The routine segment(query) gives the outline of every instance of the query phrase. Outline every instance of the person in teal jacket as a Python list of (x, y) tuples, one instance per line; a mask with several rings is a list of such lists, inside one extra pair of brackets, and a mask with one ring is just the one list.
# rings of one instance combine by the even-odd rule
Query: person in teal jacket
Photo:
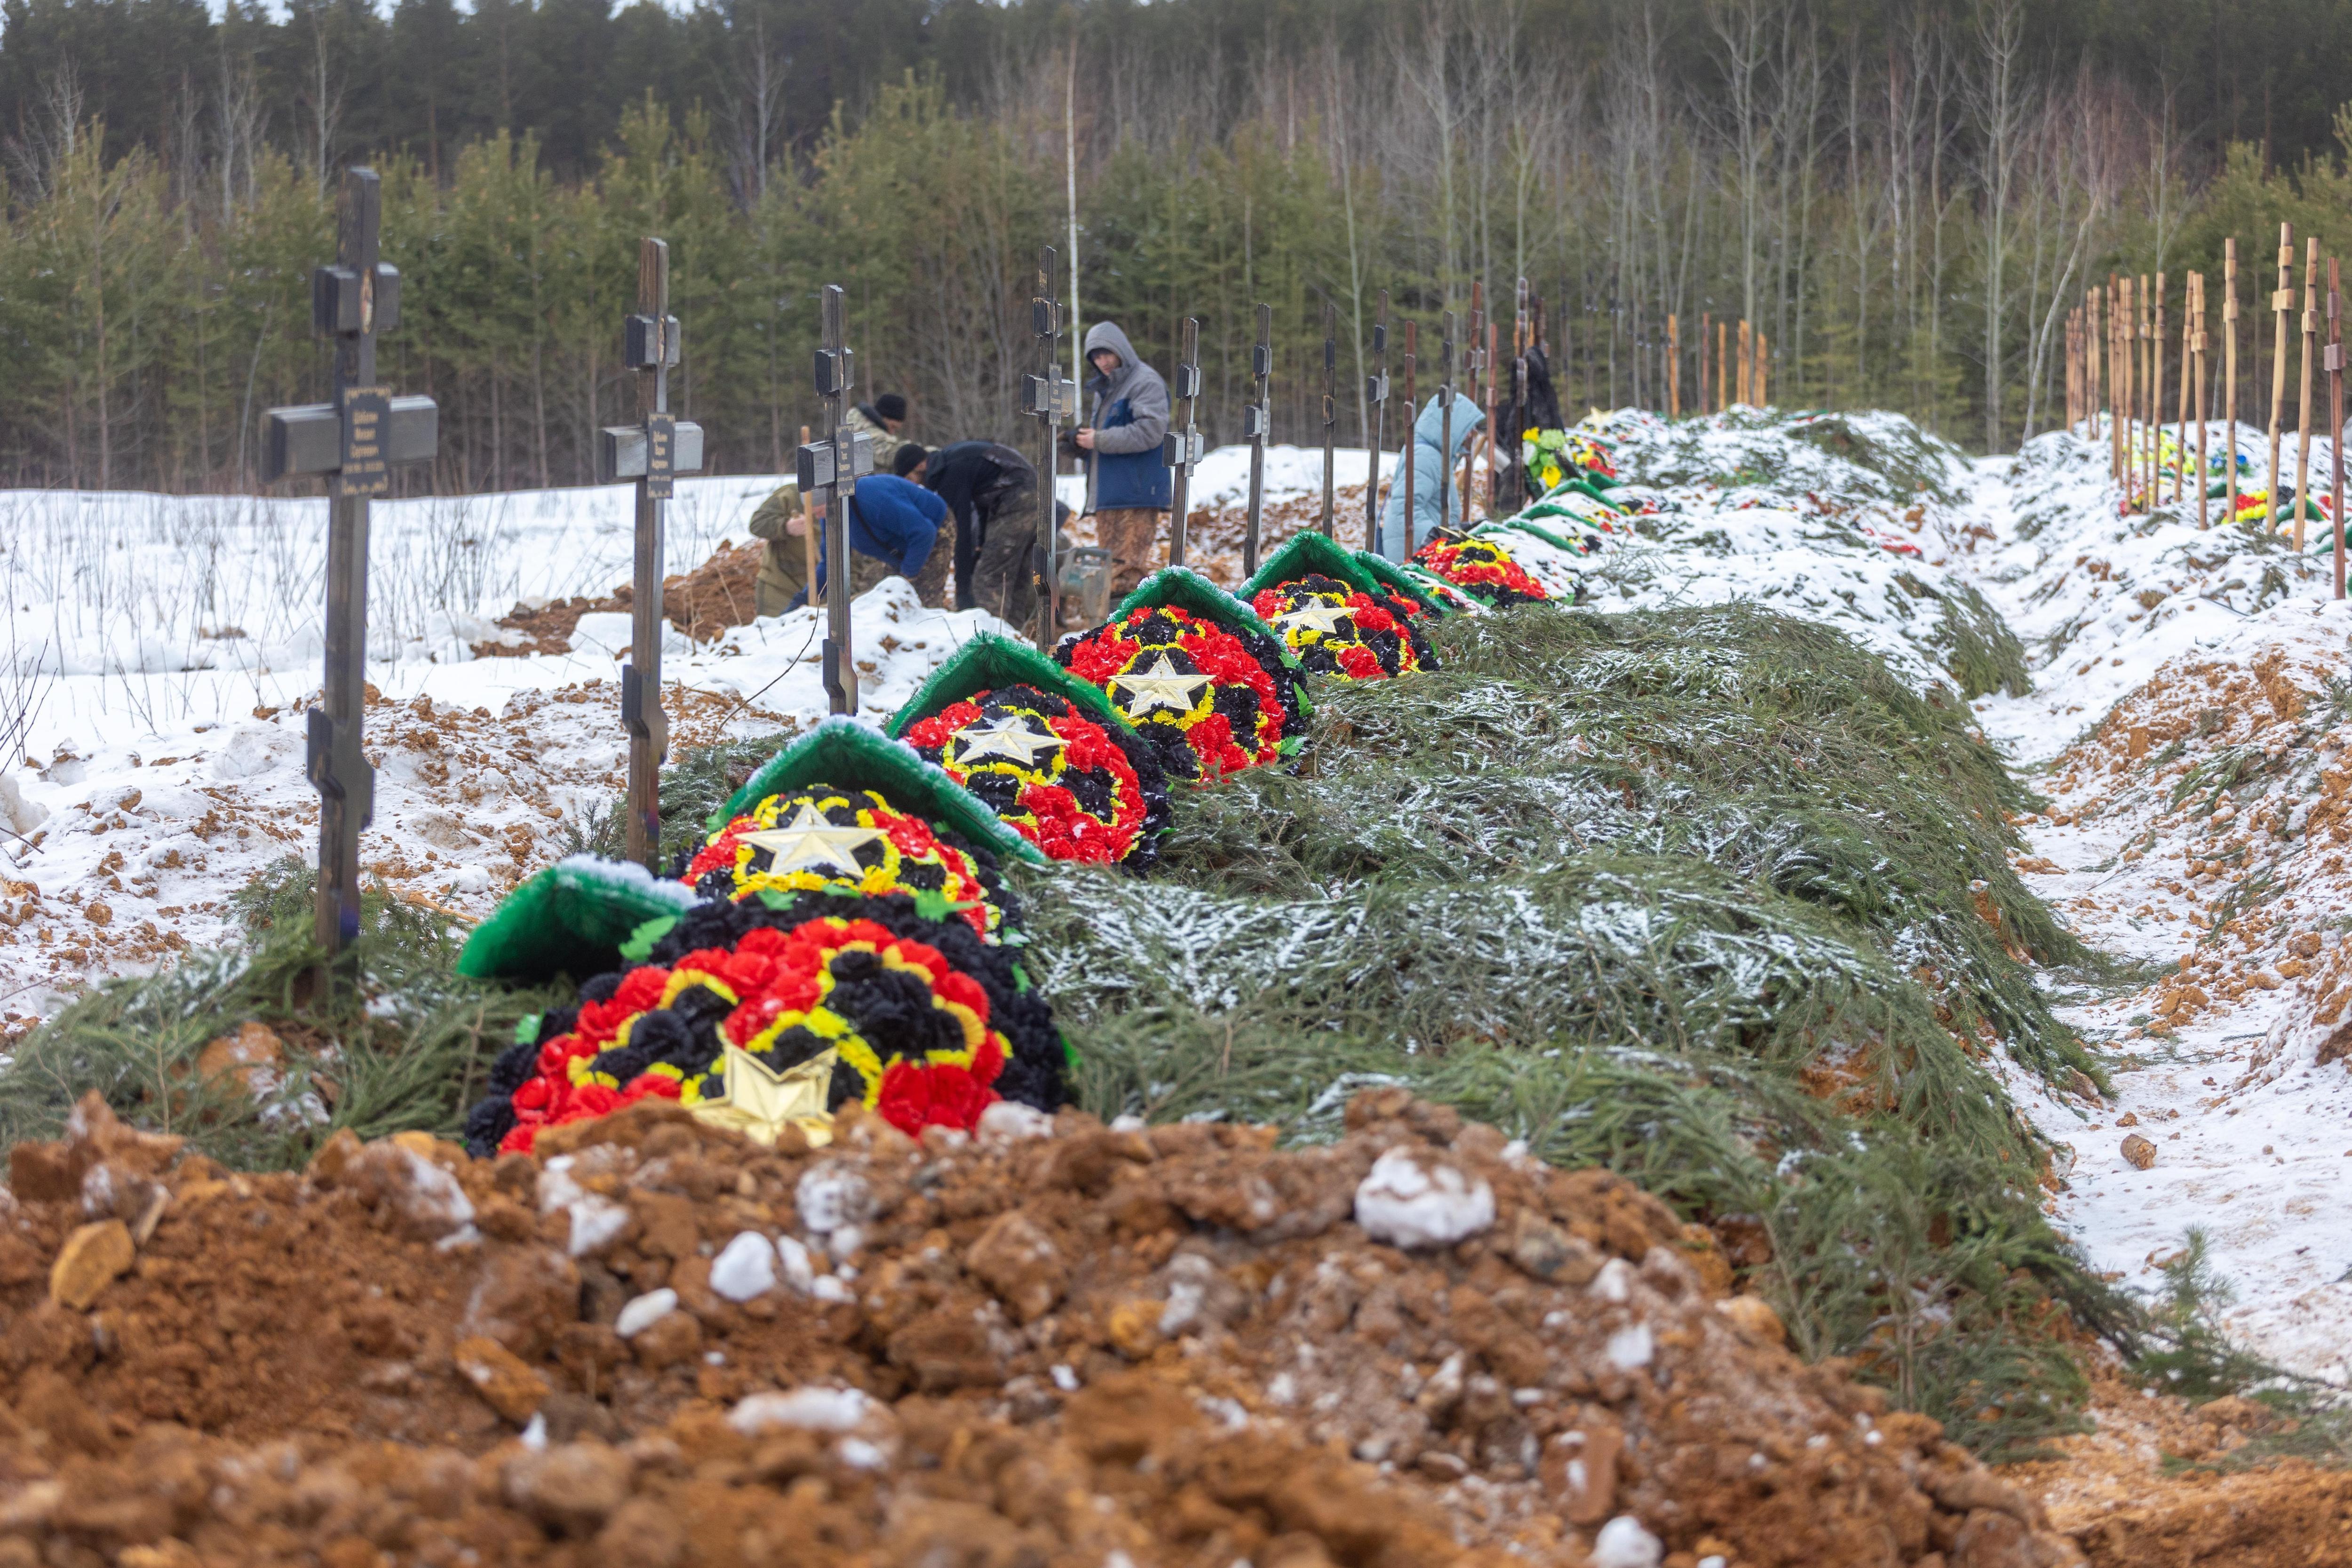
[[(1433, 395), (1413, 426), (1414, 462), (1412, 544), (1417, 549), (1441, 523), (1440, 485), (1458, 475), (1458, 461), (1483, 418), (1475, 402), (1456, 390), (1451, 424), (1452, 453), (1445, 453), (1440, 446), (1444, 416), (1438, 395)], [(1381, 553), (1393, 562), (1406, 559), (1403, 468), (1400, 454), (1382, 515)], [(1458, 527), (1463, 521), (1458, 482), (1444, 508), (1443, 517)]]

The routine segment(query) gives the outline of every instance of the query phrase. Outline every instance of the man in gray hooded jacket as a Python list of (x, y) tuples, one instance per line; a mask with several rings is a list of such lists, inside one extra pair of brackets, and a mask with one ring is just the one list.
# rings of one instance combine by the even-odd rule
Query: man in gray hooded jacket
[[(1483, 418), (1473, 400), (1456, 391), (1453, 406), (1450, 452), (1441, 449), (1445, 416), (1438, 396), (1433, 395), (1416, 418), (1412, 437), (1414, 446), (1412, 544), (1416, 550), (1440, 525), (1441, 518), (1458, 527), (1465, 523), (1459, 486), (1454, 482), (1459, 459)], [(1406, 558), (1404, 472), (1402, 455), (1394, 468), (1383, 512), (1381, 553), (1394, 562)], [(1447, 496), (1441, 498), (1441, 487), (1447, 487)]]
[(1091, 504), (1096, 521), (1097, 541), (1112, 553), (1111, 597), (1122, 598), (1159, 564), (1157, 542), (1161, 519), (1171, 504), (1171, 486), (1161, 449), (1169, 421), (1170, 396), (1160, 374), (1140, 361), (1120, 327), (1106, 321), (1090, 329), (1085, 341), (1086, 356), (1097, 373), (1087, 384), (1095, 400), (1093, 420), (1075, 432), (1076, 442), (1092, 462)]

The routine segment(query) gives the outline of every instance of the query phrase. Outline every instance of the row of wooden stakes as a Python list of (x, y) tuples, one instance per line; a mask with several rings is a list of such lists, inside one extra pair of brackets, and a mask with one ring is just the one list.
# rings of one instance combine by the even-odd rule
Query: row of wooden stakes
[[(2150, 511), (2160, 502), (2162, 441), (2168, 368), (2168, 279), (2160, 270), (2153, 278), (2113, 275), (2069, 315), (2065, 335), (2068, 425), (2094, 435), (2105, 421), (2112, 477), (2125, 488), (2126, 506)], [(2326, 521), (2333, 535), (2334, 595), (2345, 597), (2342, 310), (2338, 258), (2326, 258), (2324, 305), (2320, 290), (2321, 258), (2317, 238), (2307, 238), (2304, 268), (2298, 421), (2291, 511), (2294, 547), (2305, 547), (2315, 368), (2328, 377), (2332, 461)], [(2194, 472), (2200, 529), (2210, 527), (2207, 378), (2209, 348), (2206, 278), (2202, 271), (2186, 274), (2179, 331), (2170, 500), (2179, 502), (2189, 473)], [(2292, 225), (2282, 222), (2272, 310), (2275, 319), (2265, 513), (2272, 531), (2280, 531), (2281, 468), (2291, 314), (2295, 303)], [(2222, 463), (2228, 519), (2234, 521), (2241, 509), (2238, 478), (2238, 320), (2236, 241), (2226, 239), (2222, 277), (2222, 419), (2227, 434)], [(2194, 462), (2189, 459), (2193, 416)]]
[[(1702, 312), (1697, 345), (1697, 399), (1693, 413), (1718, 413), (1738, 403), (1759, 408), (1769, 405), (1769, 337), (1743, 317), (1737, 321), (1735, 338), (1732, 321)], [(1681, 354), (1677, 315), (1667, 314), (1667, 415), (1677, 419), (1683, 413), (1680, 378)]]

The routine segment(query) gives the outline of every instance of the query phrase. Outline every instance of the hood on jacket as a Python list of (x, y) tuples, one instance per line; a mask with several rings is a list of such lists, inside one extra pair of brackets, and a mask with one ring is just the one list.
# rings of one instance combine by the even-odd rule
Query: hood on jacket
[(1125, 394), (1140, 366), (1139, 358), (1121, 328), (1114, 322), (1101, 321), (1089, 329), (1084, 341), (1083, 353), (1091, 370), (1093, 353), (1100, 349), (1108, 349), (1119, 356), (1120, 365), (1107, 377), (1097, 374), (1089, 377), (1087, 389), (1097, 393), (1104, 405), (1113, 402)]
[[(1455, 394), (1452, 418), (1453, 455), (1457, 458), (1465, 447), (1471, 435), (1482, 423), (1483, 417), (1475, 403), (1457, 390)], [(1438, 447), (1443, 434), (1444, 415), (1438, 395), (1433, 395), (1415, 422), (1414, 432), (1417, 443), (1433, 447)]]

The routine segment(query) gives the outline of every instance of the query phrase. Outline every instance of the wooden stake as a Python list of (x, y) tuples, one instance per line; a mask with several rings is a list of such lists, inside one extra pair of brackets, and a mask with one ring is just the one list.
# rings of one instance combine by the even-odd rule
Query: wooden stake
[(2277, 257), (2278, 280), (2271, 300), (2275, 321), (2272, 404), (2268, 431), (2269, 521), (2274, 529), (2278, 520), (2282, 432), (2286, 381), (2288, 315), (2293, 304), (2292, 267), (2294, 257), (2290, 224), (2282, 222)]
[(2171, 499), (2176, 505), (2181, 500), (2188, 466), (2189, 440), (2187, 423), (2191, 405), (2190, 388), (2190, 351), (2194, 332), (2193, 275), (2184, 276), (2180, 336), (2181, 349), (2179, 368), (2178, 410), (2176, 419), (2176, 460)]
[(2149, 358), (2151, 343), (2149, 280), (2147, 275), (2140, 275), (2136, 294), (2134, 361), (2136, 423), (2132, 470), (2134, 483), (2139, 487), (2143, 512), (2152, 509), (2153, 501), (2147, 477), (2152, 473), (2147, 449), (2153, 446), (2153, 372)]
[(1707, 405), (1710, 387), (1708, 368), (1711, 329), (1711, 314), (1703, 311), (1697, 348), (1698, 352), (1696, 389), (1699, 413), (1705, 415), (1709, 412)]
[(2164, 355), (2168, 279), (2160, 270), (2156, 276), (2156, 288), (2153, 301), (2154, 331), (2149, 343), (2151, 362), (2148, 480), (2148, 509), (2151, 512), (2160, 501), (2161, 465), (2161, 416), (2164, 410), (2165, 360)]
[(2331, 533), (2334, 597), (2341, 601), (2346, 595), (2345, 523), (2345, 468), (2342, 433), (2344, 428), (2342, 310), (2338, 261), (2331, 255), (2328, 264), (2328, 289), (2326, 303), (2328, 339), (2326, 365), (2329, 380), (2331, 416), (2331, 505), (2328, 521)]
[(1750, 323), (1743, 317), (1738, 323), (1738, 363), (1736, 380), (1736, 399), (1742, 405), (1749, 403), (1750, 379), (1752, 373), (1752, 336)]
[(1728, 322), (1718, 320), (1716, 323), (1715, 357), (1716, 381), (1715, 384), (1716, 412), (1720, 415), (1727, 410), (1728, 364)]
[(1677, 320), (1675, 313), (1669, 312), (1667, 319), (1667, 337), (1668, 353), (1667, 367), (1669, 419), (1680, 418), (1679, 377), (1679, 343)]
[(2238, 507), (2238, 463), (2237, 400), (2238, 380), (2237, 328), (2239, 314), (2236, 283), (2237, 260), (2234, 237), (2226, 237), (2223, 277), (2224, 363), (2224, 389), (2226, 440), (2224, 457), (2227, 512), (2224, 522), (2235, 521)]
[(2317, 240), (2315, 236), (2306, 239), (2298, 417), (2296, 477), (2293, 504), (2293, 535), (2294, 548), (2299, 554), (2305, 543), (2305, 498), (2307, 494), (2314, 373), (2319, 327), (2317, 279), (2319, 259)]
[[(1496, 515), (1500, 497), (1497, 435), (1496, 411), (1496, 374), (1498, 356), (1498, 324), (1490, 318), (1486, 323), (1484, 373), (1484, 425), (1489, 517)], [(1515, 444), (1517, 437), (1515, 431), (1513, 437)]]
[(2193, 348), (2195, 387), (2194, 405), (2198, 420), (2196, 457), (2196, 485), (2200, 529), (2204, 531), (2210, 524), (2207, 395), (2207, 338), (2204, 276), (2201, 272), (2192, 275), (2195, 290)]

